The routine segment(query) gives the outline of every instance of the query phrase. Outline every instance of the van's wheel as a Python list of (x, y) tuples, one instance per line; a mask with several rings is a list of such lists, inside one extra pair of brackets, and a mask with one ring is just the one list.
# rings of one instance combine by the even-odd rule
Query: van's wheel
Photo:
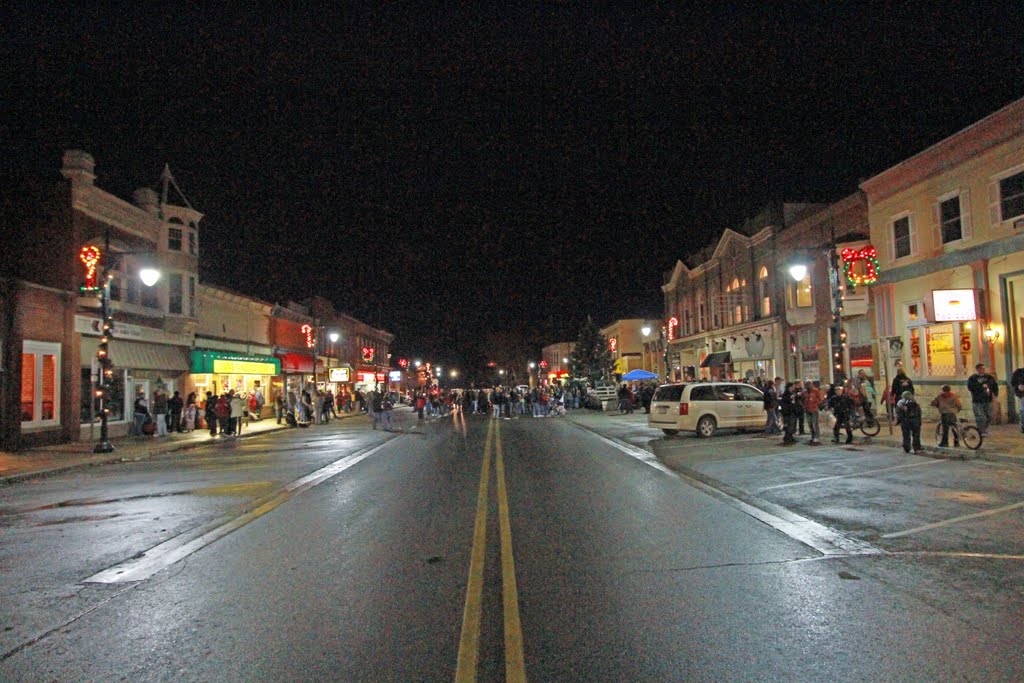
[(707, 438), (713, 436), (717, 428), (715, 419), (711, 416), (703, 416), (698, 422), (696, 426), (696, 432), (699, 437)]
[(678, 434), (680, 430), (674, 429), (662, 429), (663, 433), (669, 436), (674, 436)]

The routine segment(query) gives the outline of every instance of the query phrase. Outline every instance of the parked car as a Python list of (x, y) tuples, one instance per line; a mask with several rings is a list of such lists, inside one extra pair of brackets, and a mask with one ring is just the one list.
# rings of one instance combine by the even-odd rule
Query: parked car
[(711, 437), (719, 429), (725, 428), (748, 429), (758, 429), (764, 427), (763, 393), (754, 386), (738, 382), (691, 382), (662, 385), (655, 391), (648, 420), (648, 426), (662, 429), (666, 435), (674, 435), (682, 431), (695, 431), (700, 437)]

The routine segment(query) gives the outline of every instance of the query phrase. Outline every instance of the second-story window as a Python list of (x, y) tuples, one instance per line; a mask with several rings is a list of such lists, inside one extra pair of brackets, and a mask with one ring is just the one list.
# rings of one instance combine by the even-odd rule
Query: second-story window
[(179, 228), (172, 227), (168, 229), (168, 249), (172, 251), (182, 251), (183, 231)]
[(189, 230), (188, 251), (189, 254), (195, 256), (198, 252), (198, 243), (197, 245), (198, 236), (197, 231), (194, 229)]
[(942, 244), (946, 244), (963, 238), (963, 234), (961, 216), (961, 207), (960, 196), (956, 195), (943, 201), (939, 204)]
[(1024, 171), (999, 180), (999, 216), (1003, 222), (1024, 215)]
[(811, 278), (811, 274), (809, 270), (801, 281), (797, 282), (792, 281), (789, 299), (789, 303), (796, 308), (807, 308), (813, 305)]
[(190, 275), (189, 280), (188, 305), (188, 315), (191, 317), (196, 317), (196, 310), (195, 306), (196, 294), (196, 277)]
[(912, 255), (914, 243), (914, 227), (910, 215), (904, 215), (892, 221), (893, 254), (894, 260)]
[(140, 303), (140, 291), (141, 283), (135, 266), (129, 263), (125, 265), (126, 299), (126, 303), (132, 304), (136, 304)]
[(177, 273), (173, 273), (168, 275), (168, 313), (182, 315), (183, 307), (183, 278), (181, 274)]
[(771, 301), (769, 291), (768, 272), (766, 267), (762, 266), (759, 272), (758, 279), (758, 291), (761, 304), (760, 311), (762, 317), (767, 317), (771, 315)]

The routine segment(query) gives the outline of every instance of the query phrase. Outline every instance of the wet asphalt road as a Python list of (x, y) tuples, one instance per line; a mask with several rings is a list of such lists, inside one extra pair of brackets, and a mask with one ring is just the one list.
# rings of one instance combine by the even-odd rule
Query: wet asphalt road
[(708, 440), (663, 439), (636, 420), (583, 413), (568, 420), (449, 418), (419, 425), (405, 412), (399, 434), (374, 433), (362, 419), (213, 446), (162, 460), (81, 470), (0, 489), (0, 565), (3, 569), (0, 674), (2, 680), (242, 680), (445, 681), (474, 668), (478, 680), (502, 680), (511, 661), (511, 675), (537, 681), (796, 680), (1018, 680), (1023, 678), (1020, 508), (915, 532), (916, 527), (1015, 504), (1021, 473), (941, 462), (911, 466), (891, 451), (784, 450), (740, 434)]

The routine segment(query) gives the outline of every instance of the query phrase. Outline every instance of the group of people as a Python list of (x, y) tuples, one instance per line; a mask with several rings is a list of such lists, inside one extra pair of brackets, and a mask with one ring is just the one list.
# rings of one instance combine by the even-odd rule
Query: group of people
[[(796, 434), (805, 434), (805, 425), (810, 433), (809, 445), (820, 445), (819, 419), (822, 411), (829, 412), (833, 433), (833, 443), (840, 443), (840, 432), (845, 432), (845, 443), (852, 443), (854, 427), (862, 420), (875, 420), (874, 407), (877, 397), (873, 379), (862, 370), (855, 377), (843, 383), (830, 384), (825, 390), (819, 381), (787, 382), (777, 376), (774, 381), (756, 379), (751, 383), (762, 390), (766, 418), (764, 436), (772, 436), (782, 432), (784, 446), (796, 443)], [(901, 429), (903, 450), (908, 453), (921, 453), (922, 408), (916, 398), (914, 383), (902, 366), (897, 366), (896, 374), (891, 384), (885, 388), (880, 398), (889, 416)], [(998, 383), (983, 364), (978, 364), (967, 382), (976, 423), (982, 435), (986, 435), (994, 416), (994, 404), (999, 392)], [(940, 446), (947, 446), (950, 427), (956, 424), (963, 403), (947, 383), (929, 404), (938, 410), (941, 425)], [(1024, 368), (1010, 380), (1017, 395), (1024, 400)], [(954, 446), (960, 445), (954, 430)], [(1024, 417), (1021, 417), (1021, 430), (1024, 434)]]
[(652, 383), (643, 383), (637, 388), (632, 387), (627, 383), (622, 383), (617, 392), (618, 403), (618, 407), (620, 414), (632, 414), (636, 408), (642, 407), (647, 415), (650, 413), (650, 408), (656, 389), (656, 385)]
[(546, 417), (564, 415), (567, 410), (579, 408), (582, 394), (577, 388), (539, 387), (498, 386), (491, 388), (456, 390), (445, 393), (435, 390), (430, 391), (420, 390), (412, 395), (411, 402), (420, 419), (435, 416), (443, 416), (454, 413), (489, 415), (493, 418)]
[[(135, 399), (133, 406), (133, 418), (129, 428), (129, 435), (163, 437), (172, 432), (190, 432), (195, 429), (199, 413), (195, 392), (190, 393), (186, 399), (181, 399), (180, 392), (176, 391), (170, 396), (163, 390), (158, 388), (154, 391), (151, 403), (141, 391)], [(147, 428), (147, 424), (151, 424), (152, 428)]]

